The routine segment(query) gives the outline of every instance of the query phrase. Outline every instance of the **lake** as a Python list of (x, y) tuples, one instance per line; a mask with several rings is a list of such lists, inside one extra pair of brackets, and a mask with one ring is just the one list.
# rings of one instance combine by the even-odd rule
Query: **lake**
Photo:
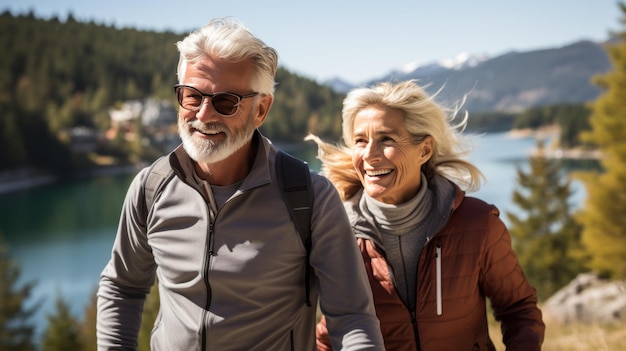
[[(47, 323), (46, 315), (54, 312), (54, 301), (60, 296), (69, 304), (74, 315), (82, 319), (86, 307), (95, 293), (100, 273), (109, 258), (122, 202), (127, 188), (134, 174), (100, 176), (75, 182), (52, 184), (0, 195), (0, 229), (8, 244), (8, 253), (21, 268), (21, 282), (32, 281), (36, 282), (29, 305), (39, 301), (43, 304), (33, 319), (40, 334)], [(535, 146), (534, 138), (511, 138), (502, 133), (484, 135), (476, 140), (474, 152), (470, 158), (485, 174), (487, 181), (479, 191), (472, 194), (498, 206), (501, 210), (503, 220), (507, 222), (505, 212), (517, 210), (511, 200), (513, 190), (516, 186), (516, 166), (527, 168), (527, 158)], [(317, 150), (311, 142), (308, 148), (287, 151), (308, 160), (313, 169), (319, 170), (319, 161), (314, 158)], [(575, 180), (571, 185), (574, 192), (570, 202), (576, 207), (581, 206), (585, 196), (584, 187)]]

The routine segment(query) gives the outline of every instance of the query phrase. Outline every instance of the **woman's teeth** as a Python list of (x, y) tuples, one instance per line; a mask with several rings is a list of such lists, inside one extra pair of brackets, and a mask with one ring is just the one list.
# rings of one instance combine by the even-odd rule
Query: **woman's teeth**
[(379, 176), (388, 174), (392, 172), (393, 171), (388, 169), (386, 170), (374, 170), (366, 171), (366, 174), (369, 176)]

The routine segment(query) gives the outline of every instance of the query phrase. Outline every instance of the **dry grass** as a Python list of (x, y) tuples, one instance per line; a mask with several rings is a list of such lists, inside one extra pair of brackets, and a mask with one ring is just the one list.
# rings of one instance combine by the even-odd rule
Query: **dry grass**
[[(562, 325), (546, 323), (546, 333), (542, 351), (622, 351), (626, 350), (626, 323), (621, 324), (603, 325), (596, 325), (574, 324), (566, 326)], [(498, 323), (492, 323), (490, 326), (490, 333), (498, 351), (506, 350), (501, 341), (501, 335)]]

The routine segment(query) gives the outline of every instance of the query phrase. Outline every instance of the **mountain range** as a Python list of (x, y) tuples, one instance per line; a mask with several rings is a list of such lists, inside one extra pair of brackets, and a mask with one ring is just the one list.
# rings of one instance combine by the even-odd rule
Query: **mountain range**
[[(605, 47), (607, 42), (601, 43), (585, 40), (576, 42), (560, 47), (521, 52), (513, 51), (494, 57), (479, 55), (460, 54), (456, 58), (420, 65), (409, 63), (402, 69), (394, 69), (384, 76), (357, 86), (368, 86), (383, 81), (394, 81), (415, 79), (431, 94), (437, 94), (437, 100), (446, 106), (453, 107), (466, 98), (463, 108), (471, 112), (519, 112), (528, 108), (566, 103), (584, 103), (596, 99), (602, 90), (592, 82), (592, 77), (610, 71), (612, 67)], [(346, 92), (356, 86), (340, 79), (335, 79), (325, 83), (337, 91)]]

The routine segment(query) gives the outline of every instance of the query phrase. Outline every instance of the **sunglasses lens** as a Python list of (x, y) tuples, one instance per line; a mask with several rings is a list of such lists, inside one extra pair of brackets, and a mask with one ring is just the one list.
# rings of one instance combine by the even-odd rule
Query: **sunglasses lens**
[(197, 91), (193, 89), (186, 87), (178, 87), (176, 92), (179, 104), (184, 108), (190, 110), (198, 110), (203, 100), (203, 96)]
[(211, 101), (215, 111), (223, 115), (233, 115), (237, 111), (239, 100), (237, 96), (231, 94), (225, 93), (217, 94), (212, 97)]
[[(177, 86), (175, 89), (180, 106), (191, 111), (199, 111), (205, 97), (207, 97), (211, 103), (215, 111), (220, 114), (226, 116), (232, 116), (237, 112), (239, 103), (241, 98), (235, 94), (225, 92), (213, 94), (204, 94), (192, 87), (184, 86)], [(245, 95), (244, 98), (256, 95), (256, 93)]]

